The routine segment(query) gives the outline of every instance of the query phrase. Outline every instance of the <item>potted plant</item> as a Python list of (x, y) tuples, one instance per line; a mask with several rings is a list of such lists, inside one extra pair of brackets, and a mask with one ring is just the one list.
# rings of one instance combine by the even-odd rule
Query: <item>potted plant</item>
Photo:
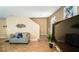
[(52, 40), (52, 35), (49, 31), (48, 35), (48, 39), (49, 47), (52, 48), (53, 47)]

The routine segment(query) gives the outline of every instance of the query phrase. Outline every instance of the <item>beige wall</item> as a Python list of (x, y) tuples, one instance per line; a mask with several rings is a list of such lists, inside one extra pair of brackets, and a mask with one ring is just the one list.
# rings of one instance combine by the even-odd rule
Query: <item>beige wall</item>
[[(31, 41), (37, 41), (40, 37), (40, 29), (39, 25), (35, 23), (35, 22), (28, 18), (20, 17), (7, 17), (7, 35), (10, 36), (8, 35), (13, 34), (17, 32), (24, 32), (28, 33), (26, 32), (30, 33), (30, 37)], [(24, 28), (17, 28), (16, 25), (19, 24), (23, 24), (27, 26)]]
[(53, 14), (49, 17), (48, 18), (48, 32), (49, 32), (51, 25), (50, 27), (50, 22), (53, 16), (54, 17), (55, 15), (56, 21), (56, 22), (59, 21), (63, 20), (63, 8), (65, 7), (62, 7)]
[(48, 18), (49, 20), (54, 16), (55, 16), (57, 21), (59, 21), (63, 20), (63, 14), (64, 16), (63, 12), (63, 8), (65, 7), (62, 7), (58, 10)]
[(61, 7), (58, 11), (54, 13), (51, 17), (52, 19), (52, 16), (55, 16), (57, 21), (59, 21), (63, 20), (63, 8), (65, 7)]
[(43, 35), (47, 35), (47, 18), (32, 18), (32, 20), (36, 22), (36, 23), (40, 25), (40, 34)]
[(2, 27), (7, 25), (6, 22), (6, 18), (0, 18), (0, 38), (6, 38), (7, 36), (7, 34), (6, 27)]

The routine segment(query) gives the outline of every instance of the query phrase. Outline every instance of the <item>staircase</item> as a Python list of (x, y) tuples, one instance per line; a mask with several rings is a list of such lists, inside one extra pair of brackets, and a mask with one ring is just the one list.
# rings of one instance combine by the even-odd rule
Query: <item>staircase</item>
[[(8, 36), (11, 34), (13, 34), (17, 32), (26, 32), (30, 33), (30, 40), (33, 41), (37, 41), (39, 39), (40, 35), (40, 28), (39, 24), (35, 23), (34, 21), (29, 18), (23, 17), (17, 17), (13, 16), (11, 17), (7, 17), (7, 32)], [(18, 24), (23, 24), (27, 27), (23, 28), (17, 28), (16, 25)]]

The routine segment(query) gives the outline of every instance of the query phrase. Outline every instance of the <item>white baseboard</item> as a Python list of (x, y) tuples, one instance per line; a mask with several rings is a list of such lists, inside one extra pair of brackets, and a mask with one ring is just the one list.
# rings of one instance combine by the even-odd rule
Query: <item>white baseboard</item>
[(62, 52), (58, 45), (55, 43), (54, 42), (56, 49), (59, 51), (57, 52)]
[(46, 34), (39, 34), (42, 35), (48, 35)]
[(1, 38), (8, 38), (6, 37), (0, 37)]

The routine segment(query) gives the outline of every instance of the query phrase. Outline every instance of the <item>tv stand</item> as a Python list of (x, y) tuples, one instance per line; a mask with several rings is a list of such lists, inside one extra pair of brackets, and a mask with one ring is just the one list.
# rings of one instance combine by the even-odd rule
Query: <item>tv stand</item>
[(56, 44), (56, 46), (55, 46), (59, 52), (79, 52), (79, 47), (75, 47), (68, 45), (69, 44), (59, 42), (55, 42)]

